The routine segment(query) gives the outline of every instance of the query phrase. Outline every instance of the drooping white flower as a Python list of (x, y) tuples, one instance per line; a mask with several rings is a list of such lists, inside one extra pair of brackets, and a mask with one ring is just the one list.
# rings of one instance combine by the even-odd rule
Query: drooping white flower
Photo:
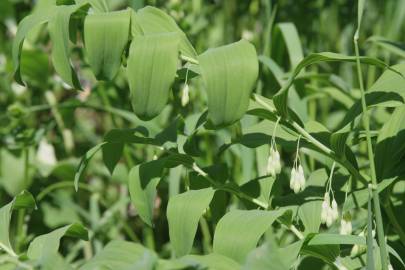
[[(356, 244), (357, 245), (354, 245), (352, 249), (350, 255), (352, 256), (350, 257), (355, 257), (359, 255), (360, 254), (364, 253), (366, 250), (366, 246), (362, 245), (361, 246)], [(364, 231), (362, 231), (357, 235), (363, 237), (365, 236)]]
[(321, 222), (324, 224), (326, 224), (328, 216), (330, 200), (329, 194), (327, 191), (324, 196), (324, 199), (322, 203), (321, 218)]
[(183, 88), (182, 91), (181, 103), (184, 108), (189, 102), (189, 85), (186, 83)]
[(340, 234), (343, 235), (350, 235), (352, 233), (352, 229), (351, 216), (349, 212), (346, 212), (343, 216), (341, 220)]
[(305, 186), (305, 182), (306, 182), (304, 173), (303, 168), (300, 164), (298, 167), (297, 175), (297, 179), (300, 185), (301, 192), (303, 189), (304, 191)]
[(332, 202), (331, 206), (332, 212), (331, 211), (332, 215), (333, 220), (337, 220), (339, 216), (338, 208), (337, 203), (335, 199), (333, 199)]
[(37, 161), (44, 165), (51, 166), (55, 165), (57, 162), (55, 154), (54, 147), (44, 139), (42, 139), (39, 144), (39, 145), (36, 156), (37, 157)]
[(273, 146), (270, 150), (270, 152), (267, 164), (267, 170), (266, 168), (267, 174), (268, 174), (274, 177), (281, 172), (281, 168), (280, 155), (278, 151)]

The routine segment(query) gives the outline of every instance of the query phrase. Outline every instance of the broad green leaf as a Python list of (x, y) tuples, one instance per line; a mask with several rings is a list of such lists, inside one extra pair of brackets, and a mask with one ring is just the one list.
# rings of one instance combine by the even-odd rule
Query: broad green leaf
[(145, 34), (149, 34), (166, 33), (173, 32), (178, 34), (180, 38), (179, 51), (180, 49), (181, 54), (193, 62), (197, 61), (196, 60), (197, 54), (194, 48), (182, 30), (178, 26), (172, 17), (171, 17), (161, 10), (154, 7), (148, 6), (138, 10), (136, 17), (140, 27)]
[[(390, 67), (400, 73), (400, 75), (395, 72), (391, 70), (386, 70), (368, 90), (365, 94), (366, 101), (367, 107), (395, 107), (402, 106), (405, 102), (405, 88), (404, 84), (405, 80), (405, 64), (400, 64)], [(352, 122), (356, 119), (361, 115), (362, 111), (361, 101), (357, 100), (350, 108), (346, 113), (345, 117), (339, 125), (341, 129)]]
[(57, 254), (59, 247), (61, 238), (65, 236), (73, 237), (78, 238), (84, 240), (88, 240), (88, 233), (86, 229), (81, 225), (76, 223), (62, 227), (51, 232), (50, 233), (38, 236), (31, 242), (28, 248), (27, 255), (30, 259), (41, 260), (48, 256)]
[(305, 228), (305, 233), (306, 235), (310, 233), (315, 233), (319, 232), (319, 228), (321, 224), (321, 216), (320, 212), (322, 208), (322, 201), (318, 200), (311, 200), (299, 206), (298, 211), (299, 216)]
[(263, 234), (272, 224), (277, 219), (286, 212), (282, 210), (269, 211), (255, 210), (233, 210), (228, 213), (218, 222), (214, 236), (213, 248), (214, 252), (224, 255), (239, 262), (243, 262), (249, 252), (255, 248), (260, 238)]
[(205, 188), (207, 189), (191, 190), (174, 196), (169, 199), (167, 210), (167, 215), (169, 226), (169, 235), (174, 252), (177, 257), (180, 257), (188, 254), (192, 247), (197, 229), (199, 220), (204, 212), (208, 207), (214, 195), (215, 191), (211, 188)]
[(72, 67), (70, 60), (69, 43), (69, 37), (70, 19), (73, 14), (85, 5), (76, 5), (66, 6), (62, 5), (57, 7), (53, 17), (50, 20), (48, 24), (48, 28), (50, 36), (52, 43), (52, 59), (53, 65), (56, 71), (66, 83), (72, 87), (77, 89), (81, 89), (80, 83), (78, 79), (75, 71)]
[(112, 174), (113, 174), (114, 169), (120, 159), (123, 152), (124, 147), (124, 143), (107, 143), (102, 146), (103, 160), (104, 163), (108, 169), (111, 175)]
[(108, 12), (109, 10), (108, 3), (107, 5), (107, 0), (76, 0), (74, 1), (78, 4), (82, 4), (89, 3), (95, 11), (96, 12)]
[(13, 210), (24, 209), (31, 209), (36, 208), (35, 200), (31, 194), (27, 191), (23, 191), (18, 195), (9, 203), (1, 208), (0, 209), (0, 250), (4, 250), (6, 252), (11, 255), (16, 255), (10, 242), (10, 223), (12, 212)]
[(405, 146), (404, 142), (405, 140), (405, 105), (396, 108), (389, 119), (384, 125), (380, 131), (377, 140), (377, 144), (375, 152), (375, 160), (377, 176), (378, 179), (385, 179), (393, 177), (405, 171), (403, 165)]
[(43, 270), (52, 270), (56, 269), (61, 270), (73, 270), (74, 268), (68, 264), (65, 260), (60, 254), (56, 253), (53, 253), (46, 256), (41, 260), (40, 265), (40, 269)]
[(219, 254), (211, 253), (212, 254), (204, 255), (205, 256), (197, 255), (188, 255), (183, 257), (179, 259), (180, 261), (185, 262), (191, 266), (197, 264), (208, 269), (227, 270), (236, 270), (240, 268), (240, 265), (235, 261), (227, 257), (223, 256)]
[(365, 237), (353, 235), (330, 234), (328, 233), (321, 233), (313, 236), (308, 243), (308, 245), (366, 245), (366, 241)]
[[(116, 240), (109, 243), (98, 253), (94, 257), (78, 269), (81, 270), (110, 269), (119, 270), (142, 269), (148, 270), (152, 270), (157, 261), (157, 256), (151, 251), (139, 244), (120, 240)], [(150, 265), (152, 267), (143, 267), (146, 265)]]
[(24, 170), (25, 164), (25, 157), (23, 152), (18, 156), (16, 156), (4, 148), (0, 150), (0, 186), (11, 196), (15, 196), (24, 190), (29, 188), (32, 182), (32, 178), (35, 171), (33, 166), (31, 166), (31, 159), (33, 155), (29, 155), (30, 157), (28, 169), (28, 179), (24, 179), (26, 178)]
[(157, 116), (164, 108), (168, 100), (171, 86), (174, 81), (176, 73), (178, 61), (178, 53), (179, 35), (175, 33), (166, 33), (162, 34), (152, 34), (143, 36), (139, 35), (135, 36), (132, 41), (128, 60), (127, 73), (131, 95), (132, 106), (135, 113), (138, 117), (144, 120), (149, 120)]
[(277, 35), (279, 33), (282, 35), (284, 42), (288, 52), (290, 63), (292, 68), (294, 68), (301, 62), (304, 57), (303, 56), (303, 52), (302, 48), (297, 29), (293, 23), (288, 22), (286, 23), (278, 23), (276, 26), (276, 30), (275, 34)]
[(258, 62), (255, 47), (245, 40), (241, 41), (228, 45), (208, 50), (198, 57), (200, 65), (202, 77), (205, 83), (208, 97), (208, 117), (215, 126), (224, 126), (229, 125), (240, 119), (245, 113), (248, 108), (250, 95), (258, 75)]
[(379, 46), (385, 50), (386, 50), (403, 58), (405, 58), (405, 47), (403, 43), (395, 42), (387, 39), (383, 37), (377, 36), (372, 36), (366, 40), (369, 42), (371, 42)]
[(89, 63), (93, 72), (98, 79), (111, 80), (115, 77), (121, 65), (121, 58), (124, 50), (127, 45), (129, 37), (131, 12), (127, 9), (122, 11), (118, 11), (106, 13), (99, 13), (87, 15), (84, 22), (84, 33), (85, 49)]
[(285, 247), (278, 247), (274, 241), (269, 241), (262, 246), (250, 252), (242, 269), (247, 270), (260, 270), (265, 269), (280, 270), (291, 269), (296, 261), (299, 254), (301, 248), (304, 242), (300, 241), (296, 242)]
[[(323, 62), (356, 62), (356, 56), (348, 56), (340, 54), (328, 52), (322, 52), (320, 53), (313, 53), (304, 58), (295, 68), (290, 76), (289, 80), (286, 83), (273, 98), (274, 104), (281, 116), (288, 116), (288, 106), (287, 101), (288, 95), (288, 91), (295, 79), (304, 68), (310, 65)], [(372, 65), (383, 68), (389, 68), (385, 63), (378, 59), (370, 57), (360, 57), (360, 62), (364, 64)]]
[[(343, 211), (347, 211), (357, 207), (361, 207), (367, 203), (368, 199), (368, 191), (367, 187), (363, 188), (364, 189), (354, 191), (348, 195), (348, 197), (344, 205), (343, 210)], [(384, 190), (394, 182), (394, 179), (390, 178), (392, 179), (385, 179), (379, 183), (378, 182), (377, 190), (378, 194)]]
[(15, 80), (20, 84), (24, 85), (21, 75), (20, 68), (20, 63), (21, 53), (24, 41), (24, 40), (30, 31), (37, 26), (44, 23), (48, 22), (54, 14), (55, 10), (55, 6), (50, 6), (50, 7), (39, 10), (27, 16), (19, 23), (18, 28), (15, 39), (14, 39), (12, 48), (13, 70)]
[(137, 211), (142, 220), (150, 226), (153, 226), (152, 220), (153, 218), (153, 210), (155, 203), (156, 191), (156, 187), (160, 180), (163, 168), (164, 168), (164, 160), (158, 160), (152, 161), (138, 165), (132, 168), (129, 174), (128, 179), (129, 191), (131, 200)]

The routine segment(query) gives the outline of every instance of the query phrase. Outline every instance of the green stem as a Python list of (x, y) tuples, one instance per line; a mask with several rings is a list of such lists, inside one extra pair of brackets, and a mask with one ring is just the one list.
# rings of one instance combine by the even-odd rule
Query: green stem
[(220, 185), (213, 180), (209, 175), (200, 168), (198, 167), (196, 163), (194, 163), (192, 167), (193, 170), (210, 182), (210, 183), (214, 188), (232, 193), (238, 197), (246, 200), (262, 208), (266, 209), (270, 206), (265, 202), (263, 202), (255, 198), (253, 198), (246, 194), (241, 191), (232, 189), (228, 187)]
[[(367, 181), (351, 163), (337, 156), (334, 152), (334, 151), (329, 148), (323, 144), (315, 138), (297, 123), (291, 120), (288, 120), (288, 123), (292, 125), (296, 130), (304, 138), (309, 142), (313, 144), (313, 145), (336, 161), (341, 165), (347, 169), (352, 175), (363, 182)], [(266, 102), (262, 100), (259, 96), (255, 95), (254, 97), (256, 102), (258, 103), (271, 112), (275, 113), (275, 109), (269, 106)]]
[(204, 217), (201, 217), (200, 221), (199, 221), (203, 238), (203, 245), (204, 253), (207, 254), (211, 253), (212, 252), (211, 243), (212, 239), (211, 235), (207, 221)]
[[(25, 237), (24, 226), (25, 220), (24, 222), (26, 210), (21, 208), (18, 212), (17, 222), (16, 233), (16, 249), (17, 253), (21, 252), (21, 247)], [(27, 187), (29, 182), (29, 148), (25, 147), (23, 151), (24, 159), (24, 186)]]
[(378, 241), (380, 248), (381, 263), (384, 270), (388, 270), (388, 264), (387, 251), (385, 239), (384, 230), (379, 199), (378, 191), (376, 190), (377, 184), (376, 170), (375, 167), (373, 150), (371, 138), (370, 127), (370, 121), (367, 108), (365, 96), (365, 91), (363, 83), (363, 79), (360, 61), (359, 54), (358, 40), (358, 36), (355, 34), (354, 41), (356, 57), (356, 62), (359, 84), (361, 93), (361, 97), (362, 113), (363, 124), (366, 130), (367, 148), (369, 163), (370, 163), (371, 179), (373, 186), (373, 197), (374, 209), (376, 221), (377, 229)]
[[(71, 181), (62, 181), (64, 182), (59, 182), (51, 185), (42, 190), (37, 196), (36, 199), (37, 203), (43, 199), (46, 196), (53, 191), (57, 189), (69, 187), (74, 188), (74, 183)], [(78, 187), (81, 189), (91, 192), (93, 191), (91, 187), (88, 185), (83, 183), (79, 183)]]

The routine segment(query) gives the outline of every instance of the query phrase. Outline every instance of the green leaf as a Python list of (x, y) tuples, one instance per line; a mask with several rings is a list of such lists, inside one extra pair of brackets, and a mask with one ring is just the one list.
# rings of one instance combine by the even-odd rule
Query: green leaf
[(179, 49), (182, 55), (183, 55), (193, 62), (195, 62), (197, 54), (194, 48), (182, 30), (178, 26), (172, 17), (171, 17), (161, 10), (154, 7), (148, 6), (138, 10), (136, 18), (139, 25), (145, 34), (169, 33), (172, 32), (179, 34), (180, 40)]
[(403, 164), (405, 145), (404, 143), (405, 139), (405, 104), (400, 107), (397, 107), (388, 120), (381, 129), (377, 138), (377, 144), (375, 152), (375, 160), (377, 176), (378, 179), (385, 179), (397, 176), (401, 173), (405, 172)]
[(254, 46), (245, 40), (241, 41), (206, 51), (198, 57), (200, 65), (202, 77), (205, 83), (208, 97), (208, 118), (212, 121), (215, 126), (224, 126), (229, 125), (240, 119), (245, 113), (249, 105), (249, 99), (254, 85), (258, 76), (258, 60)]
[(53, 65), (56, 71), (66, 83), (72, 87), (77, 89), (81, 89), (81, 86), (76, 74), (70, 62), (69, 41), (69, 35), (70, 21), (72, 14), (78, 11), (79, 9), (84, 7), (84, 5), (73, 5), (69, 6), (58, 6), (53, 17), (50, 20), (48, 24), (48, 28), (50, 36), (52, 43), (52, 59)]
[[(293, 23), (288, 22), (286, 23), (277, 23), (276, 28), (275, 35), (280, 34), (282, 35), (285, 45), (287, 49), (290, 61), (291, 67), (294, 68), (301, 62), (304, 57), (303, 56), (303, 52), (302, 48), (297, 29)], [(279, 48), (275, 48), (276, 51), (280, 51)], [(276, 38), (273, 40), (277, 40), (277, 36)]]
[(31, 194), (27, 191), (23, 191), (18, 195), (9, 203), (1, 208), (0, 209), (0, 248), (6, 252), (11, 255), (16, 256), (14, 251), (10, 242), (10, 223), (12, 212), (13, 210), (24, 209), (31, 209), (36, 208), (35, 200)]
[(123, 152), (124, 147), (124, 143), (107, 143), (102, 146), (103, 160), (104, 163), (108, 169), (111, 175), (112, 174), (113, 174), (114, 169), (121, 157)]
[[(357, 207), (361, 207), (367, 203), (368, 199), (368, 191), (367, 187), (363, 188), (364, 189), (354, 191), (348, 195), (348, 197), (344, 205), (343, 210), (345, 212), (349, 210), (353, 209)], [(377, 190), (378, 194), (384, 190), (395, 181), (392, 177), (391, 179), (385, 179), (379, 183), (378, 182)]]
[[(405, 102), (405, 88), (404, 84), (405, 80), (405, 64), (399, 64), (391, 67), (397, 72), (390, 70), (386, 70), (368, 90), (365, 94), (366, 101), (367, 107), (395, 107), (402, 106)], [(347, 112), (344, 118), (339, 125), (339, 128), (343, 128), (349, 124), (362, 114), (362, 109), (361, 100), (357, 100), (350, 108)], [(402, 75), (398, 75), (399, 72)]]
[(89, 162), (94, 155), (99, 151), (106, 142), (104, 142), (95, 146), (86, 152), (86, 153), (82, 158), (76, 170), (74, 178), (74, 183), (75, 189), (77, 192), (78, 188), (79, 180), (80, 180), (84, 172), (87, 167)]
[(328, 234), (330, 233), (321, 233), (313, 236), (308, 243), (308, 245), (366, 245), (366, 241), (365, 237), (358, 236), (354, 235)]
[(312, 200), (307, 202), (306, 202), (300, 206), (299, 205), (298, 212), (299, 216), (305, 228), (305, 235), (309, 234), (310, 233), (315, 233), (319, 232), (319, 228), (321, 224), (321, 217), (320, 212), (322, 208), (322, 201), (318, 200)]
[[(111, 269), (121, 270), (138, 269), (148, 269), (152, 270), (157, 261), (157, 256), (151, 251), (138, 244), (120, 240), (116, 240), (109, 243), (98, 253), (90, 260), (83, 265), (79, 270)], [(143, 267), (146, 265), (151, 265), (151, 267)]]
[[(287, 101), (288, 95), (288, 91), (291, 86), (301, 70), (310, 65), (323, 62), (356, 62), (356, 56), (348, 56), (340, 54), (328, 52), (322, 52), (320, 53), (313, 53), (304, 58), (295, 68), (292, 73), (289, 79), (286, 83), (280, 90), (273, 98), (274, 104), (281, 116), (288, 116), (288, 106)], [(383, 68), (389, 68), (396, 72), (395, 70), (387, 66), (385, 63), (378, 59), (370, 57), (360, 57), (360, 62), (365, 64), (372, 65)]]
[(204, 212), (208, 207), (214, 195), (215, 191), (211, 188), (205, 188), (207, 189), (191, 190), (174, 196), (169, 199), (167, 210), (167, 215), (169, 226), (169, 236), (176, 256), (180, 257), (188, 254), (192, 247), (197, 229), (199, 220)]
[(27, 255), (30, 259), (41, 260), (48, 256), (57, 254), (59, 247), (61, 238), (65, 236), (77, 238), (84, 240), (88, 240), (88, 233), (86, 229), (81, 225), (76, 223), (74, 224), (68, 225), (55, 230), (47, 234), (41, 235), (36, 237), (30, 244), (28, 248)]
[(85, 49), (89, 63), (95, 76), (99, 79), (104, 80), (111, 80), (116, 76), (121, 64), (121, 58), (124, 50), (127, 45), (129, 37), (131, 12), (129, 10), (118, 11), (106, 13), (97, 13), (86, 16), (84, 23), (84, 33)]
[(208, 268), (206, 269), (227, 270), (233, 270), (238, 269), (241, 267), (238, 263), (231, 259), (227, 257), (223, 256), (219, 254), (211, 253), (212, 254), (204, 255), (205, 256), (197, 255), (188, 255), (178, 259), (178, 261), (183, 262), (187, 265), (191, 266), (195, 266), (198, 265), (202, 267), (202, 269)]
[(167, 33), (163, 34), (152, 34), (143, 36), (139, 35), (135, 36), (132, 41), (128, 60), (127, 73), (131, 94), (131, 100), (133, 109), (136, 115), (143, 120), (149, 120), (157, 116), (164, 108), (168, 100), (171, 86), (174, 81), (176, 73), (178, 61), (178, 53), (179, 35), (175, 33)]
[(232, 210), (223, 217), (218, 223), (215, 231), (213, 247), (214, 252), (221, 254), (240, 262), (244, 261), (248, 253), (256, 247), (257, 243), (262, 235), (272, 224), (277, 219), (286, 212), (282, 210), (271, 211), (253, 210)]
[(366, 263), (367, 270), (374, 270), (375, 268), (374, 255), (373, 234), (372, 230), (373, 222), (373, 216), (371, 198), (372, 198), (371, 194), (371, 190), (369, 189), (368, 207), (367, 222), (367, 235), (366, 239), (367, 247), (367, 259)]
[(27, 16), (19, 23), (18, 28), (15, 39), (14, 39), (12, 48), (13, 70), (15, 80), (20, 84), (24, 85), (21, 75), (20, 68), (20, 63), (21, 53), (24, 41), (24, 40), (30, 31), (37, 26), (44, 23), (48, 22), (54, 14), (55, 10), (55, 6), (50, 6), (50, 7), (42, 9)]
[(247, 270), (260, 270), (265, 269), (280, 270), (291, 269), (296, 261), (304, 241), (299, 241), (282, 248), (278, 247), (274, 241), (270, 241), (265, 244), (249, 253), (244, 266), (242, 269)]
[(77, 4), (82, 4), (89, 3), (96, 12), (108, 12), (109, 10), (108, 3), (107, 5), (107, 0), (75, 0)]
[(153, 218), (153, 210), (155, 203), (156, 191), (156, 187), (160, 180), (165, 161), (164, 159), (160, 159), (141, 164), (134, 167), (131, 170), (128, 177), (129, 192), (130, 194), (131, 200), (137, 210), (138, 213), (142, 220), (150, 226), (153, 226), (152, 220)]

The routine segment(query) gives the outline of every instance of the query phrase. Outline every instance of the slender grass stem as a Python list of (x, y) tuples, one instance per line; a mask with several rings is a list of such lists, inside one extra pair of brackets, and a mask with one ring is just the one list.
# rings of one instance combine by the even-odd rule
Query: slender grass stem
[(362, 115), (363, 124), (366, 130), (367, 149), (371, 175), (371, 180), (374, 187), (372, 194), (374, 206), (374, 212), (376, 220), (377, 232), (378, 237), (378, 241), (380, 248), (380, 252), (381, 262), (383, 270), (388, 270), (388, 264), (387, 251), (385, 239), (384, 230), (382, 219), (380, 204), (378, 192), (376, 188), (377, 184), (376, 169), (375, 170), (374, 156), (371, 138), (370, 127), (370, 123), (365, 96), (365, 91), (363, 83), (363, 79), (359, 55), (358, 37), (356, 34), (354, 38), (354, 43), (356, 58), (356, 63), (359, 83), (361, 95)]

